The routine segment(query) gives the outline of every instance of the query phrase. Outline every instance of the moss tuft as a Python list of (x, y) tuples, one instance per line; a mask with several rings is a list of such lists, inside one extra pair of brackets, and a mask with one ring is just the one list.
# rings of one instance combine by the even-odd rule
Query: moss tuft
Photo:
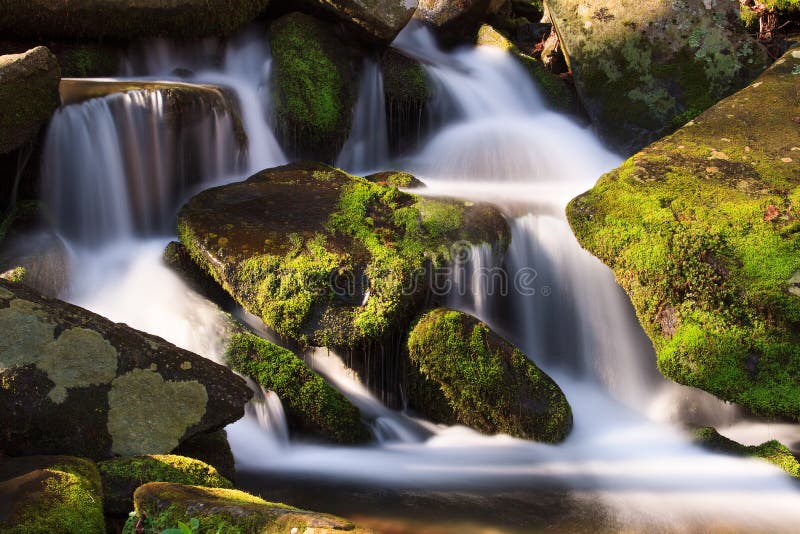
[(795, 478), (800, 478), (800, 463), (787, 447), (776, 440), (771, 440), (758, 445), (746, 446), (719, 434), (713, 427), (703, 427), (694, 430), (694, 441), (699, 445), (711, 451), (738, 456), (761, 458), (779, 467)]

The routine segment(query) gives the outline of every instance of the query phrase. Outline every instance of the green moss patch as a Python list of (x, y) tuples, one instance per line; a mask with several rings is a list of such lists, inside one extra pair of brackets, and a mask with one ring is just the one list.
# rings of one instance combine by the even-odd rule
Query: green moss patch
[(80, 534), (105, 531), (102, 503), (102, 487), (97, 467), (91, 461), (78, 458), (54, 456), (50, 457), (43, 456), (6, 460), (0, 471), (0, 493), (11, 510), (0, 523), (0, 531), (7, 534), (47, 534), (51, 533)]
[(790, 51), (753, 84), (708, 110), (670, 137), (653, 144), (604, 177), (590, 191), (573, 200), (568, 207), (569, 220), (581, 244), (611, 267), (631, 298), (640, 321), (655, 346), (660, 371), (680, 383), (704, 389), (725, 400), (736, 402), (759, 414), (800, 420), (800, 328), (800, 300), (797, 283), (800, 279), (800, 211), (800, 145), (797, 141), (796, 117), (800, 116), (796, 71), (800, 71), (800, 53)]
[(240, 334), (232, 338), (225, 356), (231, 368), (254, 379), (264, 388), (273, 391), (281, 398), (291, 430), (304, 434), (320, 436), (338, 443), (364, 443), (371, 437), (362, 422), (359, 410), (348, 401), (346, 397), (326, 383), (324, 379), (312, 371), (305, 362), (296, 357), (292, 352), (250, 334)]
[(694, 431), (694, 441), (699, 445), (711, 451), (738, 456), (761, 458), (779, 467), (795, 478), (800, 478), (800, 463), (787, 447), (776, 440), (771, 440), (756, 446), (746, 446), (721, 435), (712, 427), (702, 427)]
[(218, 488), (233, 488), (232, 483), (218, 473), (214, 467), (202, 461), (177, 455), (148, 455), (121, 458), (105, 461), (98, 464), (102, 478), (104, 490), (104, 504), (106, 512), (112, 514), (127, 514), (133, 508), (133, 494), (137, 487), (150, 482), (169, 482)]
[(556, 384), (518, 349), (495, 334), (483, 323), (464, 313), (439, 308), (430, 312), (420, 319), (409, 335), (408, 346), (411, 364), (416, 368), (411, 376), (418, 379), (409, 385), (409, 400), (411, 407), (426, 415), (449, 422), (456, 421), (486, 433), (504, 433), (521, 438), (547, 442), (558, 442), (564, 439), (572, 427), (572, 413), (564, 394)]
[(350, 54), (326, 23), (300, 13), (293, 13), (276, 20), (270, 27), (270, 40), (274, 58), (273, 81), (277, 132), (286, 151), (301, 158), (312, 158), (333, 162), (349, 134), (356, 92), (349, 60)]
[(218, 489), (162, 483), (152, 483), (139, 487), (134, 496), (136, 514), (130, 518), (123, 531), (124, 534), (134, 534), (137, 524), (147, 532), (160, 532), (167, 528), (175, 528), (181, 523), (188, 525), (196, 523), (196, 531), (224, 534), (291, 534), (297, 532), (333, 532), (344, 531), (354, 534), (369, 534), (366, 530), (358, 528), (351, 522), (334, 516), (301, 510), (281, 504), (267, 502), (260, 498), (241, 491), (229, 489)]

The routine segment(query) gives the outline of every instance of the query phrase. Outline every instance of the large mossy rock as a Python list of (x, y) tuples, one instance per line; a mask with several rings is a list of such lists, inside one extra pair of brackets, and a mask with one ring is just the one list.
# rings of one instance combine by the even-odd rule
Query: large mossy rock
[[(46, 123), (59, 104), (58, 87), (60, 76), (60, 67), (55, 57), (47, 48), (40, 46), (20, 54), (12, 54), (0, 56), (0, 154), (10, 152), (35, 137), (42, 125)], [(0, 7), (0, 21), (2, 11), (5, 7)]]
[(547, 105), (552, 108), (570, 114), (578, 114), (581, 108), (576, 96), (574, 87), (550, 71), (540, 60), (524, 52), (503, 34), (495, 28), (488, 24), (484, 24), (479, 28), (476, 44), (480, 46), (487, 46), (497, 48), (506, 51), (514, 56), (517, 60), (526, 70), (539, 89)]
[(112, 459), (98, 464), (102, 480), (104, 495), (104, 509), (107, 514), (120, 515), (127, 515), (133, 506), (133, 496), (136, 489), (141, 485), (152, 482), (166, 482), (220, 488), (233, 488), (232, 483), (218, 473), (214, 467), (202, 461), (177, 455), (145, 455)]
[(23, 286), (0, 280), (0, 391), (0, 411), (3, 415), (3, 424), (0, 428), (0, 451), (12, 456), (35, 454), (73, 454), (97, 459), (117, 455), (168, 453), (187, 437), (219, 428), (240, 418), (252, 393), (243, 380), (224, 367), (170, 344), (159, 338), (110, 321), (88, 311), (61, 301), (46, 299)]
[(235, 483), (236, 476), (235, 461), (225, 428), (214, 431), (195, 435), (185, 440), (174, 450), (172, 454), (200, 460), (212, 466), (225, 478)]
[(619, 149), (631, 153), (679, 126), (757, 76), (767, 65), (766, 51), (745, 33), (739, 18), (739, 4), (734, 0), (645, 0), (545, 0), (552, 22), (573, 75), (579, 95), (590, 117), (606, 140)]
[(642, 150), (615, 170), (602, 177), (593, 189), (573, 200), (568, 207), (569, 222), (582, 245), (612, 268), (618, 281), (630, 296), (640, 321), (656, 348), (659, 368), (664, 375), (680, 383), (699, 388), (765, 416), (784, 416), (800, 422), (800, 222), (800, 101), (800, 49), (788, 52), (753, 84), (722, 101), (672, 135)]
[(377, 184), (322, 164), (297, 163), (260, 172), (245, 181), (207, 190), (195, 196), (179, 211), (179, 237), (193, 255), (237, 301), (282, 336), (301, 343), (320, 346), (352, 348), (377, 340), (395, 329), (404, 329), (416, 314), (428, 291), (425, 267), (444, 264), (450, 259), (450, 246), (457, 241), (498, 244), (503, 249), (509, 238), (508, 225), (495, 207), (447, 200), (427, 199), (399, 191), (396, 187)]
[(460, 423), (486, 433), (503, 433), (521, 438), (553, 443), (562, 441), (572, 428), (572, 412), (565, 396), (557, 384), (518, 349), (490, 330), (488, 326), (471, 316), (460, 312), (439, 308), (428, 313), (419, 320), (409, 335), (408, 345), (411, 367), (408, 395), (409, 406), (424, 416), (443, 423)]
[(66, 456), (32, 456), (28, 457), (0, 459), (0, 532), (7, 534), (44, 534), (48, 533), (71, 534), (100, 533), (105, 532), (101, 478), (96, 465), (89, 460)]
[(332, 18), (345, 24), (350, 32), (370, 44), (389, 45), (412, 17), (417, 7), (417, 0), (278, 0), (278, 6), (284, 6), (289, 9), (306, 9), (312, 14), (316, 13), (325, 14)]
[(312, 159), (333, 162), (349, 135), (357, 90), (355, 67), (360, 61), (353, 62), (351, 52), (336, 35), (329, 24), (301, 13), (291, 13), (276, 20), (270, 27), (270, 42), (274, 59), (272, 74), (277, 135), (287, 154), (297, 159)]
[(493, 0), (419, 0), (417, 11), (414, 15), (415, 19), (423, 22), (434, 29), (440, 40), (445, 44), (450, 45), (474, 40), (475, 33), (490, 9)]
[(139, 520), (144, 532), (160, 532), (164, 529), (178, 527), (178, 521), (188, 525), (195, 519), (198, 532), (224, 533), (237, 532), (252, 534), (335, 534), (343, 531), (352, 534), (368, 534), (372, 532), (358, 527), (351, 522), (331, 515), (302, 510), (281, 504), (267, 502), (260, 498), (238, 490), (209, 488), (166, 483), (150, 483), (140, 487), (134, 494), (136, 517), (132, 517), (126, 525), (123, 534), (133, 534), (140, 531), (134, 527)]
[(360, 411), (345, 396), (330, 385), (292, 352), (251, 334), (238, 334), (231, 339), (226, 355), (229, 366), (234, 370), (255, 380), (264, 388), (275, 392), (281, 400), (286, 413), (289, 428), (292, 432), (319, 437), (338, 443), (347, 444), (368, 442), (371, 436), (362, 422)]
[(776, 440), (771, 440), (758, 445), (746, 446), (719, 434), (713, 427), (702, 427), (694, 431), (693, 441), (698, 445), (713, 452), (743, 457), (761, 458), (779, 467), (795, 478), (800, 478), (800, 462), (785, 445)]
[(108, 38), (112, 40), (119, 40), (158, 36), (177, 38), (191, 38), (229, 34), (256, 18), (268, 6), (268, 0), (71, 0), (67, 2), (55, 2), (51, 0), (4, 0), (0, 5), (0, 34), (25, 39), (47, 38), (71, 40), (81, 38)]

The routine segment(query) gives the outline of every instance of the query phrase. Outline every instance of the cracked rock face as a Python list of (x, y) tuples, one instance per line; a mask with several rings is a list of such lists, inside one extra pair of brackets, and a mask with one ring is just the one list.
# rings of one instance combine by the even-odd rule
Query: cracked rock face
[(0, 280), (0, 403), (4, 423), (0, 433), (0, 451), (9, 455), (68, 454), (98, 458), (120, 455), (163, 453), (170, 451), (191, 436), (219, 428), (241, 417), (251, 394), (245, 383), (226, 368), (168, 343), (161, 339), (112, 322), (88, 311), (60, 301), (47, 299), (22, 286)]

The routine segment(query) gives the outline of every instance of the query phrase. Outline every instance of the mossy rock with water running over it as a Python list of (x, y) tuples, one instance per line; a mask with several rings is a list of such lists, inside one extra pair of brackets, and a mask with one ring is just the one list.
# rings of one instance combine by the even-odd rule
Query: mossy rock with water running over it
[(410, 365), (408, 396), (409, 407), (426, 417), (442, 423), (461, 423), (485, 433), (504, 433), (520, 438), (553, 443), (563, 441), (572, 427), (572, 412), (566, 397), (556, 383), (517, 348), (496, 334), (484, 323), (466, 313), (440, 308), (428, 313), (417, 322), (409, 335), (408, 342)]
[(573, 76), (578, 93), (591, 119), (603, 137), (616, 148), (629, 153), (675, 129), (761, 73), (768, 64), (767, 52), (745, 32), (740, 21), (739, 6), (735, 0), (718, 0), (712, 4), (703, 0), (544, 0)]
[(509, 228), (501, 213), (492, 206), (451, 200), (422, 198), (348, 174), (318, 163), (297, 163), (260, 172), (245, 181), (210, 189), (195, 196), (179, 211), (179, 236), (192, 255), (238, 302), (282, 336), (304, 344), (354, 349), (379, 341), (390, 332), (404, 330), (419, 311), (430, 291), (427, 278), (431, 266), (446, 266), (450, 259), (450, 247), (455, 243), (489, 243), (504, 251), (509, 239)]
[(328, 23), (301, 13), (292, 13), (275, 20), (270, 27), (270, 43), (274, 57), (271, 81), (273, 88), (276, 124), (276, 134), (286, 153), (295, 159), (312, 159), (333, 162), (349, 136), (357, 93), (357, 78), (354, 74), (361, 62), (339, 38)]
[(218, 489), (167, 483), (150, 483), (140, 487), (134, 494), (135, 515), (131, 517), (123, 530), (123, 534), (133, 534), (137, 531), (134, 525), (141, 520), (145, 532), (160, 532), (165, 529), (177, 527), (179, 522), (188, 525), (194, 523), (197, 527), (192, 531), (204, 533), (291, 534), (299, 533), (318, 534), (336, 534), (342, 532), (353, 534), (372, 534), (372, 531), (358, 527), (350, 521), (332, 515), (302, 510), (279, 503), (271, 503), (253, 495), (235, 489)]
[(705, 112), (672, 135), (648, 147), (599, 180), (593, 189), (571, 201), (567, 210), (570, 223), (581, 244), (613, 269), (618, 282), (629, 293), (638, 317), (656, 350), (659, 370), (669, 378), (739, 404), (757, 414), (800, 421), (800, 221), (800, 103), (797, 98), (800, 81), (800, 48), (784, 55), (754, 83)]
[(66, 456), (33, 456), (0, 459), (0, 532), (7, 534), (81, 534), (106, 532), (103, 511), (102, 484), (97, 466), (89, 460)]
[(693, 434), (694, 442), (707, 450), (736, 456), (761, 458), (779, 467), (795, 478), (800, 478), (800, 463), (795, 455), (784, 445), (776, 440), (771, 440), (758, 445), (749, 446), (743, 445), (720, 434), (713, 427), (703, 427), (695, 430)]
[(107, 514), (118, 515), (127, 515), (132, 508), (134, 491), (141, 485), (152, 482), (166, 482), (220, 488), (232, 488), (233, 484), (218, 473), (214, 467), (202, 461), (177, 455), (145, 455), (111, 459), (98, 464), (104, 491), (104, 509)]
[(47, 48), (40, 46), (19, 54), (0, 55), (0, 154), (7, 153), (18, 148), (35, 137), (41, 128), (48, 120), (58, 106), (58, 87), (60, 76), (60, 68), (55, 57)]
[(257, 381), (264, 389), (274, 391), (282, 401), (290, 431), (301, 434), (314, 436), (342, 444), (366, 443), (372, 437), (362, 422), (360, 411), (345, 396), (330, 385), (292, 352), (251, 334), (238, 334), (231, 339), (226, 354), (227, 362), (232, 369)]
[(168, 453), (187, 437), (217, 429), (240, 418), (252, 393), (243, 380), (228, 369), (209, 360), (174, 346), (159, 338), (110, 321), (89, 311), (61, 301), (45, 298), (26, 287), (0, 279), (0, 391), (0, 410), (3, 414), (3, 425), (0, 434), (0, 452), (13, 456), (36, 454), (72, 454), (98, 459), (119, 455)]
[(506, 36), (489, 24), (483, 24), (479, 30), (476, 44), (480, 46), (487, 46), (497, 48), (512, 54), (528, 73), (540, 91), (547, 105), (556, 110), (575, 115), (582, 111), (576, 95), (574, 86), (552, 73), (540, 60), (524, 52)]
[(67, 2), (55, 2), (51, 0), (4, 0), (0, 5), (0, 34), (21, 39), (61, 39), (65, 40), (107, 38), (111, 40), (124, 40), (148, 37), (192, 38), (227, 35), (255, 19), (268, 6), (268, 0), (71, 0)]

